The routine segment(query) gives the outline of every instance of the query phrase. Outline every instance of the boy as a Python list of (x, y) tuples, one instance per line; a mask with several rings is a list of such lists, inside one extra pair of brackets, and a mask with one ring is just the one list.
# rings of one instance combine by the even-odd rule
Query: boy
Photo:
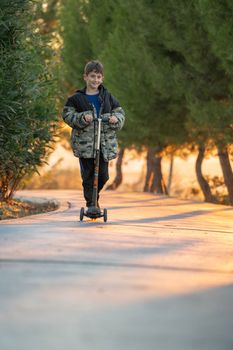
[(121, 129), (124, 123), (125, 117), (124, 112), (119, 103), (108, 91), (102, 84), (104, 76), (103, 73), (103, 65), (98, 61), (94, 60), (87, 63), (84, 69), (84, 78), (86, 85), (83, 89), (77, 90), (75, 94), (68, 98), (63, 111), (63, 119), (72, 129), (71, 142), (74, 155), (79, 158), (84, 196), (86, 203), (87, 209), (93, 206), (92, 199), (94, 171), (94, 163), (97, 135), (97, 131), (93, 119), (99, 117), (104, 119), (108, 118), (108, 123), (102, 123), (100, 145), (100, 160), (99, 169), (98, 192), (98, 200), (99, 198), (99, 193), (109, 178), (108, 169), (108, 161), (117, 157), (117, 144), (116, 131)]

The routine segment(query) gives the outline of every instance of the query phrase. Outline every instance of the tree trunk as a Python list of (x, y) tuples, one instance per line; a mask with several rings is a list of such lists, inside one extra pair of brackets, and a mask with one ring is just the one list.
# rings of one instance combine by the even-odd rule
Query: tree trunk
[(149, 192), (149, 188), (150, 189), (153, 176), (154, 164), (154, 155), (155, 151), (153, 147), (149, 147), (147, 153), (147, 170), (145, 182), (143, 191), (145, 192)]
[(215, 200), (211, 192), (210, 186), (204, 177), (201, 169), (202, 163), (204, 158), (205, 148), (203, 145), (200, 145), (198, 151), (198, 156), (196, 162), (196, 173), (197, 179), (203, 194), (205, 199), (205, 202), (209, 202), (214, 203), (215, 201)]
[(159, 155), (155, 155), (154, 160), (153, 176), (153, 180), (150, 188), (150, 192), (160, 194), (168, 194), (168, 193), (164, 180), (163, 180), (161, 163), (162, 159), (163, 158)]
[(170, 164), (169, 171), (168, 182), (167, 189), (168, 195), (170, 195), (172, 182), (173, 169), (174, 163), (174, 157), (172, 153), (171, 155)]
[(8, 180), (7, 176), (3, 176), (1, 177), (0, 186), (0, 201), (5, 201), (5, 203), (8, 199), (8, 194), (9, 182), (9, 178)]
[(12, 182), (10, 190), (9, 188), (8, 200), (11, 200), (16, 190), (17, 189), (22, 178), (22, 176), (20, 176), (16, 177)]
[(224, 179), (224, 182), (226, 186), (228, 191), (230, 204), (233, 205), (233, 175), (231, 166), (228, 153), (226, 147), (218, 146), (218, 154), (222, 170)]
[(119, 152), (118, 157), (116, 163), (116, 175), (113, 182), (105, 189), (110, 190), (114, 190), (119, 187), (119, 186), (122, 182), (122, 177), (123, 179), (122, 172), (122, 165), (125, 148), (121, 148)]

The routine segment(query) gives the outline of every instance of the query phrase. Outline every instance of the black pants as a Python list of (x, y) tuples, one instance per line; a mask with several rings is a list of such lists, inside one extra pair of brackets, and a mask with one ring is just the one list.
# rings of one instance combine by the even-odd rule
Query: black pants
[[(86, 201), (86, 206), (88, 207), (92, 205), (93, 205), (92, 200), (93, 187), (94, 173), (94, 158), (81, 158), (79, 159), (80, 163), (80, 168), (81, 172), (83, 189), (84, 197)], [(109, 178), (108, 167), (109, 163), (104, 160), (101, 152), (100, 155), (99, 171), (98, 188), (98, 198), (96, 199), (99, 199), (99, 193)]]

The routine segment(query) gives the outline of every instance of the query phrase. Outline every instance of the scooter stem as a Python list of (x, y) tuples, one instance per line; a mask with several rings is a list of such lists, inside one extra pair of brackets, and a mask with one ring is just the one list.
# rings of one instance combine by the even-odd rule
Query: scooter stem
[(97, 207), (98, 186), (99, 170), (100, 149), (100, 145), (101, 127), (101, 122), (102, 122), (101, 118), (98, 118), (97, 138), (95, 157), (94, 165), (95, 163), (94, 172), (93, 190), (92, 201), (92, 206)]
[(101, 129), (101, 122), (102, 122), (101, 118), (98, 118), (98, 122), (97, 137), (97, 144), (96, 151), (99, 150), (100, 150), (100, 143)]

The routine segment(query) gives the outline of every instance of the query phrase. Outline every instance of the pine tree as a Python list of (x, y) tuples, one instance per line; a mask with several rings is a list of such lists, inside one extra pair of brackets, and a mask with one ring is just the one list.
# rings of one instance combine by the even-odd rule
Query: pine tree
[(61, 32), (61, 36), (63, 40), (63, 46), (61, 55), (62, 63), (62, 76), (61, 83), (64, 87), (64, 93), (67, 94), (74, 93), (75, 89), (83, 87), (83, 68), (86, 62), (87, 62), (93, 58), (93, 52), (88, 31), (89, 22), (89, 18), (87, 15), (87, 8), (89, 5), (86, 1), (80, 0), (68, 0), (62, 4), (60, 12)]
[[(135, 147), (139, 149), (148, 149), (148, 160), (155, 165), (148, 164), (147, 182), (144, 187), (153, 192), (156, 186), (158, 191), (166, 190), (162, 180), (161, 157), (166, 151), (170, 152), (188, 145), (199, 149), (196, 167), (199, 181), (207, 200), (213, 200), (208, 184), (201, 172), (201, 165), (204, 158), (204, 149), (218, 146), (222, 167), (228, 168), (223, 171), (228, 191), (231, 199), (232, 173), (226, 147), (232, 142), (232, 45), (232, 29), (231, 22), (232, 4), (228, 1), (206, 0), (152, 1), (147, 0), (127, 1), (120, 0), (116, 2), (103, 0), (101, 8), (100, 1), (69, 0), (67, 8), (67, 17), (65, 21), (64, 33), (72, 33), (75, 26), (81, 26), (81, 31), (76, 31), (81, 38), (78, 53), (67, 49), (70, 43), (74, 46), (75, 38), (63, 36), (68, 44), (64, 49), (65, 64), (70, 70), (71, 81), (78, 81), (76, 77), (82, 75), (79, 64), (88, 56), (98, 58), (104, 63), (107, 87), (118, 97), (126, 111), (127, 117), (126, 125), (119, 135), (121, 147)], [(75, 4), (78, 11), (73, 11)], [(156, 165), (157, 171), (153, 171)], [(155, 177), (159, 174), (159, 180)]]
[[(187, 124), (189, 134), (192, 140), (203, 147), (211, 141), (215, 146), (220, 144), (223, 150), (232, 139), (232, 78), (231, 69), (232, 65), (231, 50), (226, 43), (232, 36), (232, 27), (230, 24), (228, 11), (230, 5), (227, 1), (219, 3), (210, 1), (180, 1), (176, 4), (170, 0), (165, 3), (161, 2), (158, 6), (159, 15), (157, 25), (161, 27), (160, 35), (165, 48), (179, 58), (179, 62), (174, 66), (174, 79), (176, 82), (177, 88), (182, 90), (184, 95), (188, 111), (189, 120)], [(228, 32), (227, 39), (224, 46), (225, 50), (225, 56), (223, 60), (223, 43), (224, 39), (222, 35), (218, 35), (216, 40), (213, 34), (213, 25), (218, 17), (219, 24), (221, 19), (222, 32)]]
[[(108, 83), (120, 98), (126, 108), (127, 116), (127, 126), (124, 130), (123, 136), (123, 140), (126, 146), (134, 145), (139, 148), (145, 147), (149, 147), (149, 154), (154, 149), (153, 157), (148, 157), (148, 161), (153, 158), (155, 162), (161, 162), (160, 154), (170, 143), (179, 144), (185, 141), (185, 135), (184, 120), (186, 115), (184, 106), (180, 103), (181, 99), (180, 93), (176, 88), (173, 80), (171, 62), (169, 55), (161, 49), (159, 38), (159, 32), (154, 32), (154, 21), (155, 11), (144, 1), (128, 1), (127, 3), (121, 2), (115, 12), (115, 21), (118, 25), (109, 37), (109, 41), (105, 48), (103, 59), (106, 63), (109, 79)], [(155, 177), (161, 173), (161, 166), (159, 166), (159, 171), (153, 172)], [(156, 188), (163, 188), (162, 179), (160, 175), (160, 186)], [(151, 190), (157, 190), (152, 185)], [(151, 168), (149, 164), (148, 169)]]

